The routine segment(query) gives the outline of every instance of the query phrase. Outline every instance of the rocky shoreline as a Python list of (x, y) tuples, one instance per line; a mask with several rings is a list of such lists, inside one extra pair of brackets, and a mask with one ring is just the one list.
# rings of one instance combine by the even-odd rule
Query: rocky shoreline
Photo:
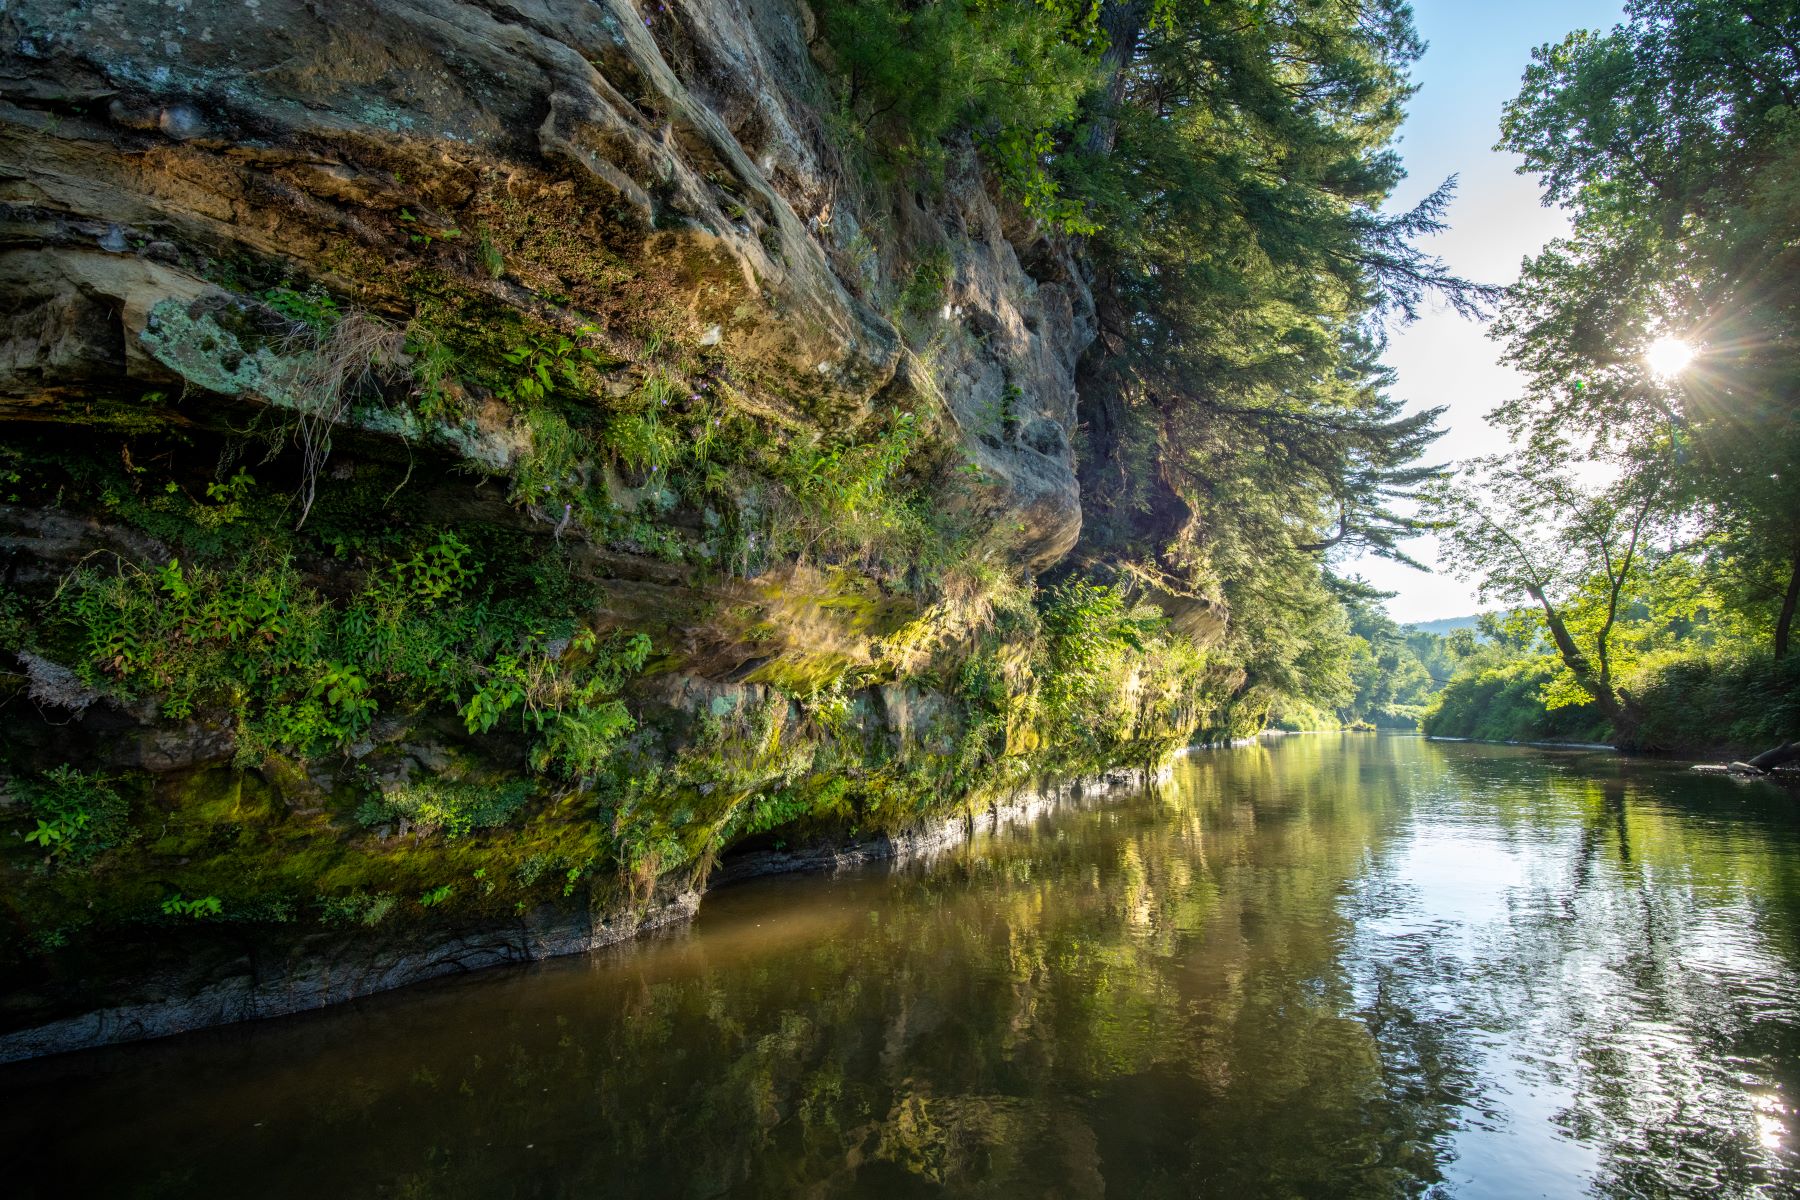
[(879, 836), (854, 843), (753, 852), (730, 859), (711, 872), (703, 888), (661, 891), (645, 905), (605, 912), (571, 912), (545, 908), (513, 920), (459, 931), (422, 932), (402, 939), (320, 934), (279, 946), (250, 945), (225, 956), (164, 967), (140, 981), (139, 994), (129, 1000), (0, 1035), (0, 1064), (301, 1013), (449, 976), (591, 952), (693, 920), (704, 892), (766, 876), (851, 869), (881, 861), (901, 863), (926, 860), (977, 835), (1035, 818), (1055, 808), (1094, 795), (1161, 781), (1166, 769), (1116, 769), (1098, 777), (1046, 783), (1021, 791), (975, 815), (961, 814), (897, 836)]

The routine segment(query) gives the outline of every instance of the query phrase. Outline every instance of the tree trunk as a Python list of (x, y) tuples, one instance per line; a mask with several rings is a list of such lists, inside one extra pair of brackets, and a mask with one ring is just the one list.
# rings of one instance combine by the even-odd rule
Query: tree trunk
[(1116, 111), (1124, 99), (1127, 83), (1127, 70), (1134, 55), (1147, 10), (1148, 0), (1107, 0), (1098, 23), (1109, 40), (1100, 64), (1105, 86), (1100, 110), (1088, 132), (1084, 148), (1090, 153), (1102, 156), (1109, 155), (1114, 147), (1117, 128)]
[(1590, 662), (1575, 643), (1560, 615), (1541, 590), (1528, 587), (1528, 592), (1544, 612), (1547, 626), (1562, 660), (1614, 728), (1614, 740), (1621, 745), (1630, 745), (1635, 738), (1637, 714), (1633, 705), (1611, 686), (1610, 681), (1595, 672)]
[(1776, 625), (1774, 639), (1774, 654), (1778, 661), (1786, 657), (1790, 648), (1792, 631), (1797, 607), (1800, 603), (1800, 547), (1796, 547), (1789, 581)]
[(1800, 759), (1800, 744), (1789, 742), (1761, 754), (1749, 760), (1748, 765), (1756, 770), (1766, 772)]

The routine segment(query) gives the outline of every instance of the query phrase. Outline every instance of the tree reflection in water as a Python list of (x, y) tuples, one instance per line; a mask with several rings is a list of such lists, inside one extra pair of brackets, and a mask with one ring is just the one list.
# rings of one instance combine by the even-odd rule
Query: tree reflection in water
[(1771, 1195), (1800, 1185), (1800, 1168), (1782, 1142), (1797, 1065), (1800, 863), (1789, 799), (1600, 757), (1336, 735), (1189, 757), (1159, 794), (1071, 809), (916, 867), (827, 879), (775, 881), (715, 894), (695, 931), (605, 956), (388, 997), (351, 1010), (0, 1073), (7, 1139), (30, 1145), (24, 1194), (515, 1196), (1369, 1196), (1452, 1194)]

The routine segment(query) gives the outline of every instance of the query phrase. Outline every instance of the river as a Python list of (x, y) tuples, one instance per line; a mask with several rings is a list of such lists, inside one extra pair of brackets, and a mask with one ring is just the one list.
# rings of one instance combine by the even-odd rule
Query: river
[(709, 895), (694, 927), (606, 953), (422, 987), (315, 1014), (0, 1069), (7, 1192), (16, 1197), (983, 1197), (1800, 1196), (1800, 800), (1793, 792), (1587, 752), (1436, 743), (1402, 736), (1313, 735), (1184, 756), (1156, 791), (1074, 804), (915, 864), (749, 883)]

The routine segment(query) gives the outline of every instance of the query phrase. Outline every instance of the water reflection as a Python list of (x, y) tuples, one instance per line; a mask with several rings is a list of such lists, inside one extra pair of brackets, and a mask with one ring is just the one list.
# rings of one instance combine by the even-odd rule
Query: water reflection
[(1066, 812), (986, 840), (919, 869), (750, 885), (710, 897), (696, 930), (620, 953), (420, 990), (312, 1017), (0, 1072), (1, 1132), (25, 1195), (534, 1197), (543, 1196), (1016, 1196), (1779, 1195), (1800, 1187), (1791, 1131), (1800, 1064), (1800, 859), (1790, 797), (1597, 757), (1352, 736), (1304, 738), (1187, 759), (1161, 794)]

